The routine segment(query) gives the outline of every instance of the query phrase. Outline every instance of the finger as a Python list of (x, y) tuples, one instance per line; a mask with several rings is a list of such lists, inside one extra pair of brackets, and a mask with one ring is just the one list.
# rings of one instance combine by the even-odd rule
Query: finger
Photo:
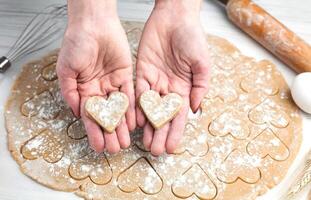
[(115, 132), (111, 133), (104, 132), (104, 137), (106, 145), (105, 146), (108, 152), (112, 154), (115, 153), (119, 152), (120, 150), (120, 145), (118, 139), (118, 138)]
[(133, 83), (131, 80), (130, 82), (126, 84), (121, 87), (120, 91), (125, 93), (128, 96), (129, 100), (129, 107), (127, 111), (125, 117), (126, 115), (126, 120), (127, 126), (129, 131), (133, 131), (136, 127), (136, 121), (135, 104), (135, 95), (134, 90)]
[(126, 123), (126, 120), (123, 118), (119, 126), (117, 127), (116, 132), (120, 146), (123, 149), (128, 148), (130, 144), (130, 138), (129, 131), (128, 127)]
[(73, 71), (66, 68), (57, 63), (57, 71), (59, 83), (62, 95), (69, 106), (72, 110), (75, 116), (78, 117), (80, 116), (80, 96), (77, 88), (77, 84), (76, 75)]
[(84, 123), (85, 128), (87, 133), (88, 139), (88, 141), (92, 149), (99, 153), (100, 153), (104, 151), (105, 143), (102, 131), (98, 125), (86, 117), (82, 117), (82, 120)]
[(169, 129), (170, 127), (170, 123), (169, 123), (165, 125), (160, 129), (155, 131), (154, 134), (151, 146), (151, 151), (152, 155), (157, 156), (158, 156), (164, 153), (165, 151), (165, 147), (166, 141), (168, 134)]
[(143, 136), (143, 143), (146, 150), (148, 151), (150, 150), (153, 138), (153, 133), (154, 129), (153, 128), (150, 124), (151, 123), (146, 123), (145, 127), (144, 125)]
[(87, 116), (84, 109), (84, 104), (85, 100), (83, 99), (82, 98), (81, 114), (82, 122), (83, 120), (84, 124), (87, 134), (89, 143), (92, 149), (100, 153), (104, 151), (105, 143), (105, 142), (101, 128), (92, 120), (89, 118)]
[(206, 62), (201, 61), (192, 67), (193, 78), (192, 83), (192, 87), (190, 97), (190, 102), (192, 111), (195, 113), (199, 107), (202, 99), (203, 99), (206, 94), (208, 90), (209, 78), (210, 72), (210, 66), (209, 61), (204, 61)]
[(187, 121), (187, 119), (189, 108), (189, 100), (185, 100), (185, 103), (183, 107), (177, 116), (172, 120), (169, 132), (166, 143), (166, 149), (167, 153), (174, 153), (175, 150), (179, 143), (184, 131), (185, 125)]
[(136, 111), (137, 125), (141, 127), (143, 127), (145, 125), (146, 121), (144, 114), (141, 109), (139, 105), (139, 99), (141, 95), (144, 91), (150, 90), (150, 86), (147, 81), (142, 78), (137, 77), (136, 88), (136, 98), (137, 100)]

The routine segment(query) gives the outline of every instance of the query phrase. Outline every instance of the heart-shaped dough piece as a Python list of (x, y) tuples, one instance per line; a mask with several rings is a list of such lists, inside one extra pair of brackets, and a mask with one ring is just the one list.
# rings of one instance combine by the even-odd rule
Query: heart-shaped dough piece
[(152, 125), (155, 129), (158, 129), (164, 126), (165, 124), (173, 119), (182, 107), (183, 101), (182, 97), (175, 93), (170, 93), (165, 96), (162, 99), (158, 93), (152, 90), (151, 90), (144, 92), (140, 97), (139, 102), (142, 109), (148, 119)]
[(124, 93), (118, 92), (114, 92), (113, 91), (107, 100), (100, 96), (95, 96), (91, 97), (86, 101), (85, 108), (88, 114), (106, 131), (110, 133), (112, 133), (118, 125), (126, 111), (127, 111), (129, 105), (129, 101), (127, 97)]

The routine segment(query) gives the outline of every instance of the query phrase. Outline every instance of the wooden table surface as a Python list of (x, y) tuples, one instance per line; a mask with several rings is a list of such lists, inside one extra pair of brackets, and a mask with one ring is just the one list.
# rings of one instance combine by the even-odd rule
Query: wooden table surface
[[(5, 102), (9, 94), (9, 90), (14, 79), (19, 71), (21, 64), (34, 57), (37, 57), (60, 45), (59, 41), (41, 53), (26, 57), (18, 62), (9, 70), (4, 79), (0, 80), (0, 185), (0, 200), (32, 200), (43, 199), (47, 200), (54, 199), (63, 200), (79, 198), (70, 193), (58, 192), (49, 189), (36, 183), (21, 173), (16, 163), (11, 157), (7, 147), (6, 132), (4, 126), (3, 110)], [(222, 7), (218, 4), (211, 0), (206, 0), (203, 4), (201, 17), (202, 23), (207, 32), (226, 38), (233, 43), (246, 55), (254, 57), (257, 59), (268, 59), (275, 63), (286, 79), (289, 85), (294, 78), (295, 74), (268, 52), (247, 36), (228, 21)], [(37, 0), (0, 0), (0, 54), (4, 55), (16, 39), (18, 35), (30, 18), (36, 13), (46, 6), (53, 3), (66, 3), (66, 0), (51, 0), (47, 1)], [(256, 0), (255, 2), (263, 7), (287, 26), (293, 30), (305, 40), (311, 43), (311, 0)], [(154, 0), (119, 0), (118, 12), (122, 19), (144, 21), (146, 20), (152, 8)], [(293, 170), (300, 162), (303, 156), (311, 147), (311, 119), (310, 115), (303, 114), (304, 120), (304, 126), (303, 130), (304, 138), (301, 150), (295, 162), (284, 181), (265, 195), (259, 198), (263, 200), (274, 199), (278, 199), (289, 181)]]

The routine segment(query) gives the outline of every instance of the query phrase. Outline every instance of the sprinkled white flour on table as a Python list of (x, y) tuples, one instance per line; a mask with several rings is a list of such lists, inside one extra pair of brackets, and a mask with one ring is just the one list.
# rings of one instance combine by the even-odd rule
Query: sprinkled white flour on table
[[(89, 148), (83, 124), (80, 120), (76, 119), (60, 94), (55, 69), (57, 51), (37, 61), (27, 64), (16, 81), (5, 109), (5, 117), (8, 134), (9, 149), (24, 173), (43, 185), (57, 190), (73, 192), (86, 199), (112, 200), (129, 199), (139, 200), (172, 199), (240, 199), (254, 199), (279, 183), (285, 175), (297, 153), (301, 142), (301, 116), (292, 102), (288, 88), (282, 76), (269, 61), (257, 61), (241, 54), (239, 50), (224, 39), (208, 35), (207, 39), (212, 61), (210, 91), (202, 101), (200, 114), (190, 114), (182, 140), (175, 154), (154, 157), (142, 146), (142, 130), (137, 130), (131, 135), (132, 146), (113, 156), (107, 153), (97, 154)], [(134, 60), (136, 59), (137, 46), (142, 28), (142, 23), (123, 23), (129, 38)], [(154, 115), (155, 121), (159, 115)], [(164, 108), (171, 108), (165, 104)], [(114, 107), (119, 105), (109, 105)]]

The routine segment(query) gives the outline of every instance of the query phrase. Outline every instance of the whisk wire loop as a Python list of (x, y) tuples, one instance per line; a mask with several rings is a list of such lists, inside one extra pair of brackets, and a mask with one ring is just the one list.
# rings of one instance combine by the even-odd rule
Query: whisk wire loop
[(6, 55), (0, 58), (0, 73), (3, 73), (11, 64), (13, 62), (29, 54), (44, 48), (49, 45), (63, 34), (64, 26), (66, 20), (64, 20), (66, 16), (67, 10), (67, 5), (50, 5), (41, 12), (35, 15), (22, 32), (19, 36)]

